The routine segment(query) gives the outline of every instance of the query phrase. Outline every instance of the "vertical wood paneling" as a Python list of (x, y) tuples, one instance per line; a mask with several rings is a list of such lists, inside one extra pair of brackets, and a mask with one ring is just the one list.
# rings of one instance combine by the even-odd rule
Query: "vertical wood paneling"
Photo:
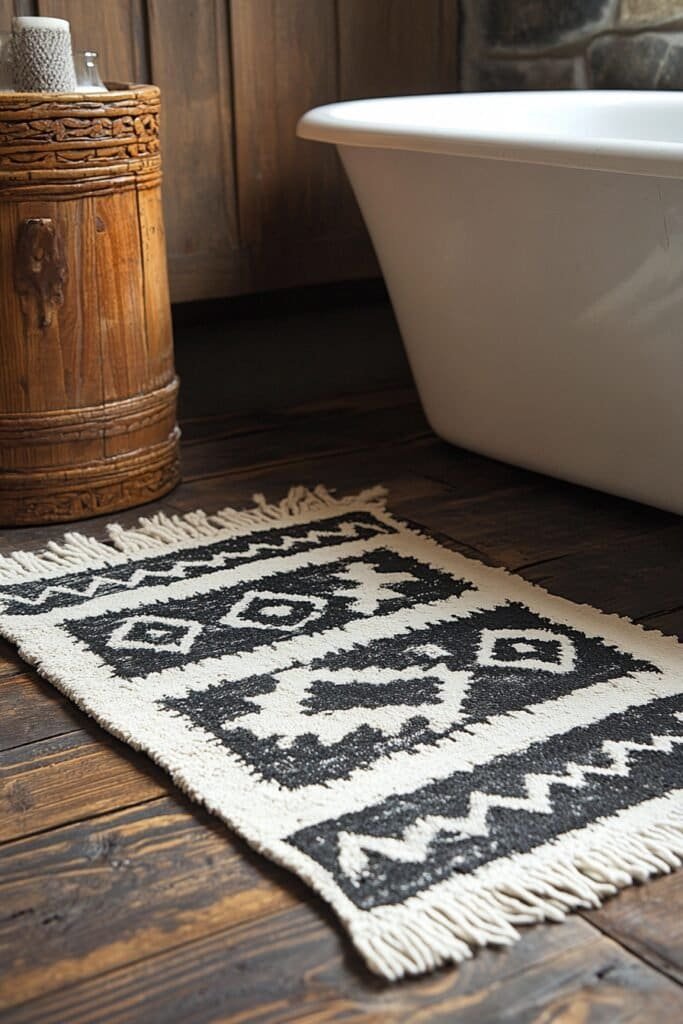
[(37, 14), (37, 6), (38, 0), (14, 0), (13, 5), (11, 0), (2, 0), (5, 9), (13, 9), (12, 14), (18, 16), (32, 16)]
[(39, 15), (64, 18), (70, 21), (74, 48), (78, 50), (93, 49), (99, 53), (101, 72), (104, 80), (145, 83), (149, 78), (149, 69), (146, 52), (144, 0), (49, 0), (38, 0)]
[(457, 90), (457, 46), (458, 0), (407, 0), (338, 0), (340, 72), (340, 99), (349, 99), (388, 95), (413, 94)]
[[(99, 51), (105, 79), (151, 81), (162, 88), (162, 141), (164, 161), (164, 206), (172, 299), (181, 301), (376, 273), (362, 220), (333, 147), (296, 139), (296, 121), (308, 108), (336, 100), (366, 96), (456, 90), (458, 0), (14, 0), (14, 4), (71, 21), (75, 48), (93, 47)], [(6, 8), (8, 25), (12, 0), (0, 0), (0, 17)]]
[(239, 290), (230, 278), (235, 260), (232, 252), (237, 246), (235, 178), (232, 151), (232, 112), (227, 12), (224, 0), (147, 0), (152, 79), (162, 90), (162, 144), (164, 164), (164, 207), (173, 298), (177, 300), (225, 294)]
[(230, 0), (240, 232), (243, 244), (266, 243), (269, 238), (321, 236), (338, 226), (338, 208), (342, 177), (333, 149), (297, 139), (295, 133), (297, 120), (308, 108), (337, 99), (336, 21), (334, 0)]
[(14, 9), (13, 0), (0, 0), (0, 30), (7, 31), (11, 28), (11, 20), (15, 12)]

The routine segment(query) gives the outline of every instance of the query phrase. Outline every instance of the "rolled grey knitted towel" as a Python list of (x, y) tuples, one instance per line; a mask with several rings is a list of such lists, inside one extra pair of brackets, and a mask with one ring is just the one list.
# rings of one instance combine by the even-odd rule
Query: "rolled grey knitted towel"
[(77, 84), (73, 61), (69, 22), (61, 19), (34, 17), (14, 17), (12, 24), (12, 57), (14, 88), (21, 92), (77, 92)]

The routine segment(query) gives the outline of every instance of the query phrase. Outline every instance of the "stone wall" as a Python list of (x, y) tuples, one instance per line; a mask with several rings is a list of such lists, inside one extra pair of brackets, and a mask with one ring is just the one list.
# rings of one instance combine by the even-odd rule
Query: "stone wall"
[(593, 88), (683, 89), (683, 0), (461, 0), (463, 25), (462, 42), (462, 89), (478, 91), (522, 89)]

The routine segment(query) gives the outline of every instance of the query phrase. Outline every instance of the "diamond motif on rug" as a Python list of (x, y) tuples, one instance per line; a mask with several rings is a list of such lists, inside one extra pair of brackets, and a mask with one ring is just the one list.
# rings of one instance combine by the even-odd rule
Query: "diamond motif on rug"
[(23, 656), (99, 722), (165, 766), (179, 784), (265, 855), (299, 874), (333, 906), (370, 968), (391, 979), (469, 957), (477, 946), (514, 942), (520, 925), (562, 918), (575, 908), (597, 906), (621, 887), (679, 866), (683, 855), (683, 647), (672, 639), (553, 596), (511, 575), (467, 559), (397, 521), (385, 509), (379, 489), (339, 500), (320, 487), (314, 493), (295, 488), (280, 505), (180, 518), (155, 517), (128, 531), (114, 525), (107, 544), (73, 535), (41, 555), (0, 557), (0, 633), (20, 646)]
[(113, 630), (107, 642), (108, 646), (116, 650), (129, 650), (176, 651), (186, 654), (191, 650), (193, 642), (201, 632), (202, 627), (199, 623), (169, 618), (133, 615), (125, 620)]
[(294, 631), (303, 627), (320, 616), (327, 606), (327, 601), (317, 597), (304, 597), (264, 590), (262, 591), (250, 591), (240, 598), (220, 620), (221, 624), (238, 627), (248, 626), (252, 628)]
[(481, 634), (478, 655), (478, 663), (484, 667), (510, 667), (562, 673), (572, 671), (575, 659), (575, 650), (572, 641), (565, 635), (548, 630), (529, 629), (525, 630), (505, 629), (484, 629)]

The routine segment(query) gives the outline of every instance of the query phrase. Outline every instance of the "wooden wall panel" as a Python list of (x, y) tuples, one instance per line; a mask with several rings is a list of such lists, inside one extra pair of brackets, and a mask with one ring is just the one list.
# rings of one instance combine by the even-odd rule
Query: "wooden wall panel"
[(242, 290), (239, 260), (234, 251), (239, 245), (236, 226), (236, 193), (232, 149), (232, 104), (227, 10), (224, 0), (147, 0), (152, 81), (162, 89), (162, 144), (164, 164), (164, 207), (173, 297), (175, 301), (236, 293)]
[(15, 12), (14, 7), (13, 0), (0, 0), (0, 31), (9, 31), (11, 27), (11, 20)]
[(98, 53), (103, 80), (144, 83), (149, 81), (149, 67), (147, 59), (144, 0), (49, 0), (37, 0), (39, 15), (64, 18), (70, 21), (74, 49), (95, 49)]
[(164, 203), (172, 300), (179, 301), (231, 295), (257, 290), (373, 275), (379, 272), (356, 205), (333, 147), (296, 139), (297, 118), (310, 107), (344, 98), (457, 89), (457, 0), (13, 0), (0, 0), (0, 17), (9, 25), (12, 10), (63, 17), (71, 22), (75, 48), (97, 48), (106, 80), (152, 81), (162, 88), (162, 139), (164, 162)]
[(419, 5), (410, 0), (338, 0), (339, 36), (339, 92), (341, 100), (392, 95), (453, 91), (457, 89), (457, 52), (458, 0), (420, 0)]
[(319, 237), (339, 227), (338, 205), (342, 183), (341, 171), (333, 149), (296, 139), (295, 131), (297, 120), (310, 107), (335, 100), (338, 93), (336, 47), (336, 12), (334, 0), (230, 0), (240, 232), (242, 243), (257, 244), (274, 237)]
[(3, 21), (3, 28), (11, 28), (11, 18), (15, 15), (24, 15), (28, 16), (37, 14), (37, 0), (7, 0), (0, 0), (0, 15)]

